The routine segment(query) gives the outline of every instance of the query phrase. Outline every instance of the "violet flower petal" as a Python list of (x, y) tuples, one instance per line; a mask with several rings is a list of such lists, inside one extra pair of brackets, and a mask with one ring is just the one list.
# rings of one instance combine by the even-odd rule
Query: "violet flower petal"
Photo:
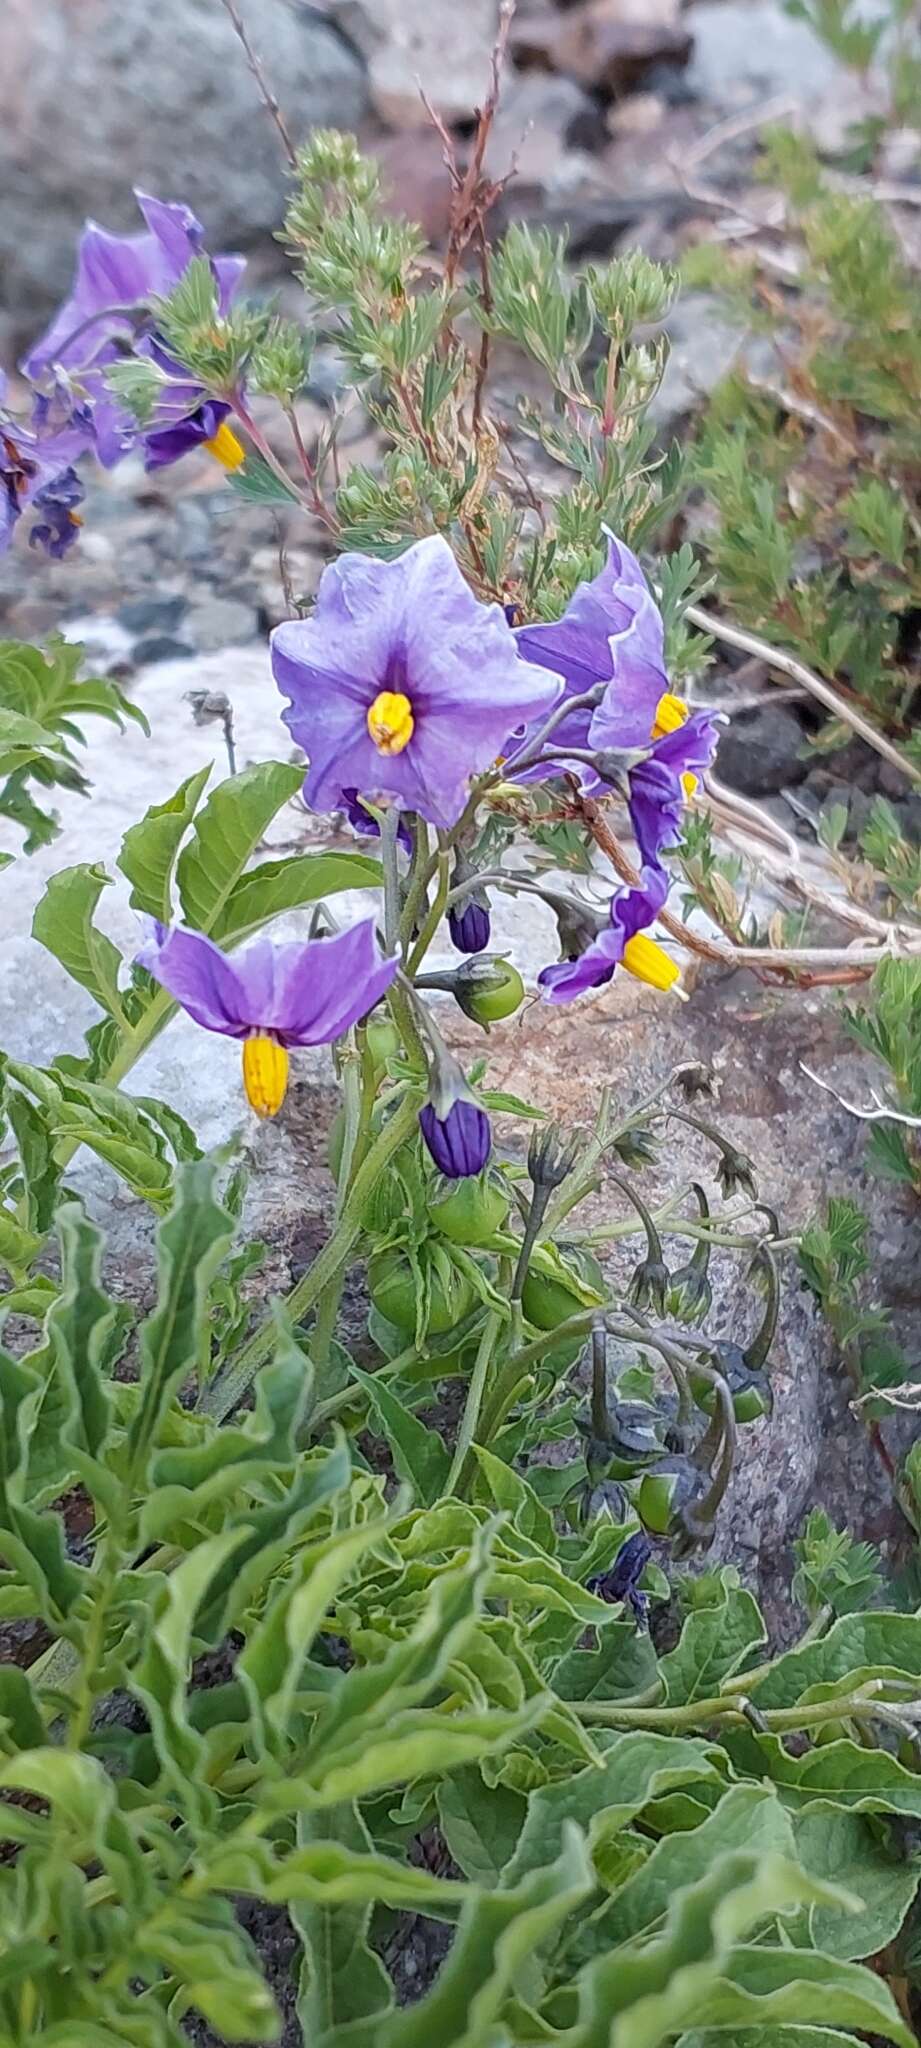
[(537, 982), (546, 1001), (556, 1004), (568, 1001), (608, 983), (622, 960), (628, 940), (654, 923), (668, 896), (668, 879), (661, 868), (644, 868), (640, 885), (616, 893), (610, 905), (609, 922), (577, 959), (555, 963), (542, 970)]
[[(346, 791), (390, 796), (438, 826), (451, 827), (463, 808), (470, 776), (486, 768), (505, 750), (511, 732), (552, 707), (562, 688), (559, 678), (521, 660), (501, 607), (480, 604), (463, 577), (447, 541), (437, 534), (414, 544), (392, 562), (346, 554), (324, 571), (313, 617), (280, 625), (272, 635), (272, 671), (289, 704), (283, 719), (309, 758), (306, 799), (315, 810), (341, 809)], [(387, 755), (378, 750), (368, 731), (368, 712), (382, 691), (407, 696), (414, 726), (403, 751)]]
[(398, 960), (381, 956), (371, 918), (345, 932), (327, 939), (276, 944), (263, 936), (231, 958), (205, 934), (178, 928), (156, 927), (137, 955), (138, 961), (203, 1028), (241, 1039), (252, 1032), (272, 1033), (285, 1046), (330, 1043), (373, 1007), (397, 974)]
[(474, 1102), (463, 1097), (456, 1100), (443, 1118), (438, 1117), (433, 1103), (426, 1104), (419, 1113), (419, 1121), (425, 1143), (435, 1164), (447, 1178), (458, 1179), (477, 1174), (486, 1165), (491, 1149), (491, 1135), (489, 1119), (485, 1111)]

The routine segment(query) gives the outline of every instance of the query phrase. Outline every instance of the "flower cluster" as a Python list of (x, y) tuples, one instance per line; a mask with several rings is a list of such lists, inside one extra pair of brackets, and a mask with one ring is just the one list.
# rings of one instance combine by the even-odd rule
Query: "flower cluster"
[[(74, 509), (84, 494), (72, 466), (81, 455), (92, 453), (104, 467), (111, 467), (138, 446), (148, 470), (160, 469), (201, 444), (227, 468), (239, 467), (245, 450), (227, 423), (232, 404), (205, 391), (171, 354), (156, 330), (156, 304), (180, 284), (194, 258), (204, 255), (204, 230), (189, 208), (135, 192), (146, 231), (121, 237), (89, 222), (80, 239), (73, 289), (41, 338), (24, 357), (20, 368), (32, 387), (30, 416), (18, 421), (4, 408), (5, 388), (0, 381), (0, 551), (8, 544), (18, 518), (29, 506), (40, 513), (30, 538), (60, 558), (75, 537), (79, 522)], [(154, 372), (157, 394), (150, 417), (142, 425), (113, 393), (106, 374), (128, 351)], [(223, 255), (210, 260), (219, 318), (227, 314), (245, 266), (242, 257)]]
[[(677, 965), (649, 933), (666, 904), (669, 883), (663, 857), (680, 832), (682, 812), (714, 750), (714, 721), (672, 695), (665, 671), (663, 620), (636, 555), (610, 534), (601, 572), (578, 587), (561, 619), (514, 627), (502, 605), (478, 599), (445, 535), (431, 532), (390, 560), (347, 552), (325, 569), (311, 617), (287, 621), (272, 634), (271, 661), (289, 732), (306, 756), (305, 798), (312, 810), (345, 813), (358, 831), (383, 833), (388, 902), (386, 953), (370, 919), (335, 938), (276, 946), (262, 939), (233, 961), (202, 933), (154, 927), (138, 959), (200, 1025), (242, 1039), (246, 1094), (259, 1115), (275, 1114), (286, 1091), (289, 1047), (330, 1042), (370, 1012), (402, 970), (408, 1000), (418, 1006), (416, 944), (434, 868), (426, 830), (438, 833), (440, 873), (453, 863), (448, 929), (458, 952), (484, 957), (428, 984), (452, 987), (465, 1010), (486, 1026), (513, 1003), (508, 964), (490, 959), (490, 899), (473, 857), (478, 801), (502, 782), (527, 784), (571, 775), (588, 797), (618, 784), (626, 794), (642, 872), (636, 884), (616, 891), (603, 921), (575, 901), (554, 898), (564, 955), (537, 977), (545, 1000), (558, 1004), (607, 982), (618, 966), (663, 991), (678, 982)], [(228, 419), (235, 410), (248, 420), (239, 366), (206, 388), (170, 349), (171, 294), (190, 300), (206, 346), (218, 345), (241, 280), (242, 258), (205, 255), (203, 228), (188, 208), (137, 193), (144, 231), (121, 237), (89, 223), (81, 237), (72, 292), (21, 366), (32, 387), (32, 413), (18, 425), (0, 401), (0, 548), (28, 507), (33, 542), (62, 557), (76, 536), (82, 491), (73, 463), (88, 451), (109, 467), (134, 449), (154, 471), (201, 446), (232, 470), (246, 458)], [(451, 1178), (480, 1171), (490, 1146), (488, 1117), (443, 1048), (434, 1059), (422, 1131), (437, 1166)], [(130, 356), (146, 383), (140, 418), (121, 401), (117, 366)]]

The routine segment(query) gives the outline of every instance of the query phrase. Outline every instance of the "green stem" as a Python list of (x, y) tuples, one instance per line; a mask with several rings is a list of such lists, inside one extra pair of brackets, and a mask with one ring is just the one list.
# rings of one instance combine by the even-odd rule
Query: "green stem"
[[(680, 1706), (653, 1708), (632, 1707), (584, 1702), (573, 1703), (573, 1710), (586, 1724), (628, 1728), (636, 1727), (673, 1732), (694, 1728), (705, 1729), (715, 1721), (724, 1720), (747, 1723), (741, 1698), (719, 1695)], [(785, 1709), (765, 1710), (760, 1718), (766, 1732), (777, 1733), (804, 1730), (849, 1717), (871, 1718), (878, 1713), (883, 1680), (870, 1681), (874, 1689), (848, 1697)]]
[(489, 1365), (502, 1321), (498, 1311), (490, 1310), (486, 1317), (471, 1376), (464, 1412), (459, 1430), (452, 1463), (444, 1491), (447, 1496), (463, 1494), (462, 1477), (471, 1461), (470, 1454), (477, 1432)]
[(428, 831), (425, 821), (419, 816), (415, 818), (413, 847), (408, 884), (401, 924), (401, 941), (405, 952), (412, 942), (412, 936), (426, 898), (427, 885), (431, 873)]
[(444, 913), (448, 895), (450, 874), (450, 861), (448, 853), (442, 850), (438, 855), (437, 870), (438, 879), (435, 894), (415, 943), (407, 959), (407, 973), (411, 976), (417, 972), (437, 931)]
[[(424, 1097), (418, 1089), (409, 1089), (397, 1110), (373, 1142), (349, 1190), (338, 1225), (317, 1257), (289, 1294), (284, 1305), (290, 1321), (299, 1322), (343, 1270), (361, 1234), (361, 1217), (365, 1204), (386, 1164), (413, 1133)], [(221, 1375), (204, 1390), (198, 1404), (200, 1410), (220, 1422), (238, 1406), (261, 1365), (271, 1354), (276, 1337), (272, 1317), (268, 1317)]]

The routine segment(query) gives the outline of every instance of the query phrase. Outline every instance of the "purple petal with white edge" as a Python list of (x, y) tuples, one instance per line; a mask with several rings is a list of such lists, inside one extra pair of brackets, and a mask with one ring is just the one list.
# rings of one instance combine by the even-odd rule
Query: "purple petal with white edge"
[[(560, 679), (519, 659), (515, 641), (501, 607), (481, 605), (464, 579), (446, 540), (431, 535), (388, 563), (348, 554), (325, 570), (312, 619), (282, 624), (272, 635), (272, 667), (279, 689), (291, 702), (284, 721), (309, 758), (306, 798), (315, 810), (341, 809), (346, 789), (371, 797), (389, 795), (438, 826), (452, 826), (463, 808), (470, 776), (491, 765), (516, 729), (553, 705), (562, 688)], [(381, 691), (406, 695), (414, 718), (411, 737), (401, 752), (386, 756), (375, 746), (367, 727), (367, 713)]]
[(138, 963), (149, 971), (198, 1024), (228, 1036), (242, 1038), (253, 1032), (272, 1033), (286, 1046), (328, 1043), (343, 1033), (378, 1001), (397, 973), (398, 961), (381, 956), (371, 918), (330, 939), (276, 944), (264, 936), (231, 958), (207, 935), (179, 928), (156, 928), (138, 954)]
[(654, 923), (667, 898), (668, 880), (661, 869), (644, 868), (640, 885), (620, 892), (612, 899), (608, 924), (576, 960), (555, 963), (542, 970), (538, 977), (538, 985), (545, 1000), (555, 1004), (566, 1002), (607, 984), (622, 960), (627, 941)]

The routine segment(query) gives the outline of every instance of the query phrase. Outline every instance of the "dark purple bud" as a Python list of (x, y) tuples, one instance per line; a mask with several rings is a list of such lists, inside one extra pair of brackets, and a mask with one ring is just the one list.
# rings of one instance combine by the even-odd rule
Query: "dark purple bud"
[(638, 1628), (646, 1627), (649, 1605), (648, 1596), (640, 1591), (639, 1582), (653, 1552), (645, 1531), (637, 1531), (622, 1546), (609, 1570), (588, 1582), (588, 1589), (609, 1603), (623, 1601), (631, 1609)]
[(424, 1140), (434, 1163), (448, 1179), (459, 1179), (478, 1174), (487, 1162), (491, 1148), (491, 1134), (488, 1116), (473, 1100), (461, 1097), (453, 1102), (445, 1115), (439, 1116), (433, 1103), (426, 1104), (420, 1112), (419, 1120)]
[(30, 545), (42, 547), (49, 556), (61, 561), (75, 541), (82, 523), (75, 510), (85, 497), (83, 484), (73, 468), (69, 467), (37, 493), (33, 501), (33, 509), (43, 515), (30, 531)]
[(478, 892), (467, 897), (462, 903), (451, 908), (448, 917), (449, 929), (452, 942), (458, 951), (468, 954), (480, 953), (488, 946), (491, 933), (491, 922), (488, 902), (484, 894)]

